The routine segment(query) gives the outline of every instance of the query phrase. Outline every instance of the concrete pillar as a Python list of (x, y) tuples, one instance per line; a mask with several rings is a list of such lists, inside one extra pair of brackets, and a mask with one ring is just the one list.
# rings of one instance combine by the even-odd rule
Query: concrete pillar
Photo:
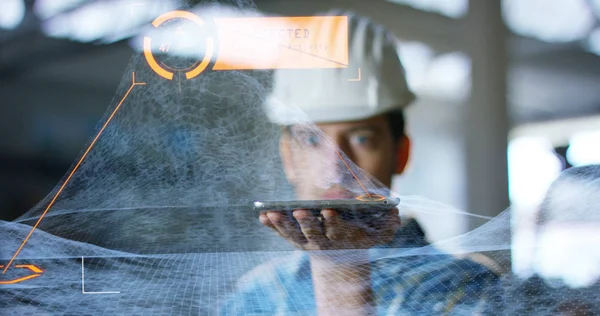
[[(472, 81), (470, 101), (467, 106), (464, 126), (465, 140), (465, 154), (467, 189), (467, 208), (469, 212), (494, 217), (509, 206), (507, 160), (507, 143), (509, 128), (507, 108), (507, 65), (506, 32), (501, 13), (501, 0), (472, 0), (469, 4), (469, 12), (462, 24), (465, 49), (472, 61)], [(481, 220), (473, 220), (469, 225), (470, 230), (481, 224)]]

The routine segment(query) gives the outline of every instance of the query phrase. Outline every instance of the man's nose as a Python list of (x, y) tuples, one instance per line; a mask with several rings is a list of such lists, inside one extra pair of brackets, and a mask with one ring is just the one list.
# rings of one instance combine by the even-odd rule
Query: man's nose
[(349, 169), (352, 168), (354, 159), (352, 155), (352, 151), (348, 143), (344, 140), (335, 140), (335, 141), (331, 149), (331, 153), (329, 155), (333, 161), (332, 166), (335, 173), (344, 180), (347, 180), (347, 178), (352, 178), (351, 174)]

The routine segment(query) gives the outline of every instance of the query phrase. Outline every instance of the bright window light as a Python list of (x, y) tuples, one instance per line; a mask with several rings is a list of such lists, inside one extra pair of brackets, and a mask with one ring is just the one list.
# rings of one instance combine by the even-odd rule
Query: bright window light
[(503, 12), (504, 18), (509, 28), (516, 33), (525, 36), (534, 37), (547, 42), (567, 42), (581, 39), (585, 37), (595, 24), (596, 18), (589, 5), (586, 0), (503, 0)]
[(567, 154), (567, 158), (570, 163), (575, 166), (593, 164), (600, 164), (600, 130), (596, 131), (582, 132), (575, 135), (571, 138), (569, 143), (570, 145)]
[(25, 15), (25, 7), (24, 0), (2, 0), (2, 7), (0, 10), (0, 28), (10, 30), (14, 29), (18, 27), (22, 21)]
[(411, 89), (419, 94), (425, 94), (434, 97), (457, 100), (463, 99), (468, 96), (470, 89), (471, 63), (469, 57), (463, 53), (459, 52), (448, 53), (436, 56), (435, 50), (423, 43), (414, 41), (409, 42), (407, 41), (398, 43), (398, 53), (401, 60), (406, 71), (408, 84)]
[(468, 10), (468, 0), (388, 0), (388, 1), (399, 4), (407, 5), (420, 10), (433, 12), (437, 13), (453, 18), (457, 19), (465, 16)]
[(533, 137), (523, 137), (512, 140), (509, 144), (508, 149), (509, 191), (511, 202), (520, 206), (527, 207), (534, 207), (540, 203), (550, 185), (556, 178), (562, 170), (562, 163), (556, 155), (553, 150), (552, 144), (547, 140), (543, 138)]
[(81, 3), (88, 0), (37, 0), (34, 4), (33, 11), (40, 19), (44, 20), (52, 17), (64, 11), (75, 7)]
[(590, 3), (593, 9), (596, 16), (600, 19), (600, 0), (590, 0)]
[(424, 83), (426, 72), (434, 56), (433, 50), (425, 44), (420, 42), (401, 42), (398, 46), (398, 50), (400, 58), (406, 71), (408, 86), (414, 91), (419, 91)]
[(70, 34), (71, 38), (78, 41), (87, 42), (96, 40), (109, 34), (119, 22), (116, 18), (120, 15), (118, 10), (106, 2), (96, 2), (79, 8), (69, 16), (72, 28), (71, 27)]
[(535, 217), (539, 206), (552, 182), (557, 178), (562, 169), (562, 163), (554, 153), (552, 144), (544, 137), (519, 137), (510, 141), (507, 150), (509, 182), (509, 195), (511, 203), (513, 238), (512, 242), (513, 272), (522, 277), (529, 277), (533, 271), (533, 266), (534, 257), (531, 249), (535, 244)]
[(464, 100), (470, 94), (471, 74), (471, 63), (470, 59), (466, 54), (459, 52), (453, 52), (441, 55), (432, 60), (427, 71), (423, 88), (423, 92), (429, 95), (439, 97), (456, 100)]
[(591, 52), (595, 54), (600, 56), (600, 28), (596, 28), (595, 30), (591, 32), (587, 40), (587, 49)]
[(541, 230), (541, 234), (538, 237), (538, 247), (533, 264), (535, 271), (544, 278), (560, 279), (568, 286), (572, 288), (589, 287), (596, 283), (600, 279), (600, 275), (598, 267), (600, 264), (600, 249), (598, 245), (600, 241), (600, 224), (593, 222), (588, 223), (584, 222), (551, 224)]
[(114, 1), (106, 2), (98, 2), (89, 4), (78, 8), (73, 11), (58, 15), (42, 23), (42, 30), (47, 36), (62, 38), (69, 38), (77, 41), (86, 42), (97, 40), (106, 35), (115, 27), (116, 18), (119, 14), (118, 10), (113, 9)]
[(147, 3), (134, 0), (104, 0), (83, 5), (72, 11), (61, 14), (47, 20), (42, 23), (42, 31), (47, 35), (52, 37), (67, 38), (77, 41), (84, 42), (100, 41), (106, 43), (110, 43), (134, 35), (140, 27), (149, 22), (157, 16), (158, 12), (165, 12), (174, 8), (174, 2), (165, 0), (158, 2)]

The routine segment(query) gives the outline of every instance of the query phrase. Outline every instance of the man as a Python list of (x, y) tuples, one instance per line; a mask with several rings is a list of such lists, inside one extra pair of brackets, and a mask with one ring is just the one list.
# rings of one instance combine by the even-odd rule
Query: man
[[(349, 219), (336, 210), (324, 209), (316, 216), (309, 210), (295, 210), (290, 215), (276, 210), (261, 213), (258, 220), (302, 251), (296, 256), (268, 263), (256, 269), (241, 280), (238, 292), (224, 307), (223, 314), (278, 314), (361, 315), (411, 313), (427, 314), (447, 312), (459, 304), (471, 311), (482, 298), (483, 289), (495, 282), (497, 277), (492, 271), (470, 260), (460, 260), (440, 253), (424, 256), (393, 256), (382, 260), (384, 249), (421, 247), (427, 245), (420, 227), (412, 220), (402, 225), (397, 208), (376, 218)], [(393, 174), (402, 173), (409, 159), (410, 141), (404, 130), (403, 109), (415, 98), (407, 85), (404, 71), (396, 50), (396, 40), (388, 31), (365, 18), (331, 11), (328, 15), (349, 15), (349, 68), (316, 70), (282, 70), (275, 73), (273, 90), (267, 103), (267, 113), (272, 121), (282, 125), (280, 151), (285, 173), (299, 200), (354, 198), (359, 192), (353, 190), (360, 178), (353, 166), (345, 161), (343, 154), (363, 171), (371, 175), (384, 186), (390, 188)], [(336, 34), (335, 25), (325, 25), (321, 37)], [(366, 190), (381, 188), (371, 181)], [(305, 124), (304, 120), (313, 121), (319, 129)], [(359, 67), (361, 80), (348, 80), (356, 77)], [(299, 108), (303, 114), (296, 114), (292, 108)]]

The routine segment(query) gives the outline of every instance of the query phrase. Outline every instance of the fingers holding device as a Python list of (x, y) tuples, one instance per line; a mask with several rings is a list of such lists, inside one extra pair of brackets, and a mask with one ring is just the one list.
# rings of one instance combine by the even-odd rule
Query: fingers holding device
[(316, 250), (358, 248), (367, 248), (379, 243), (390, 241), (400, 224), (400, 220), (396, 206), (400, 203), (400, 199), (396, 198), (377, 197), (368, 199), (318, 200), (275, 201), (256, 201), (253, 208), (260, 212), (259, 219), (264, 225), (273, 229), (281, 236), (301, 249), (310, 250)]

